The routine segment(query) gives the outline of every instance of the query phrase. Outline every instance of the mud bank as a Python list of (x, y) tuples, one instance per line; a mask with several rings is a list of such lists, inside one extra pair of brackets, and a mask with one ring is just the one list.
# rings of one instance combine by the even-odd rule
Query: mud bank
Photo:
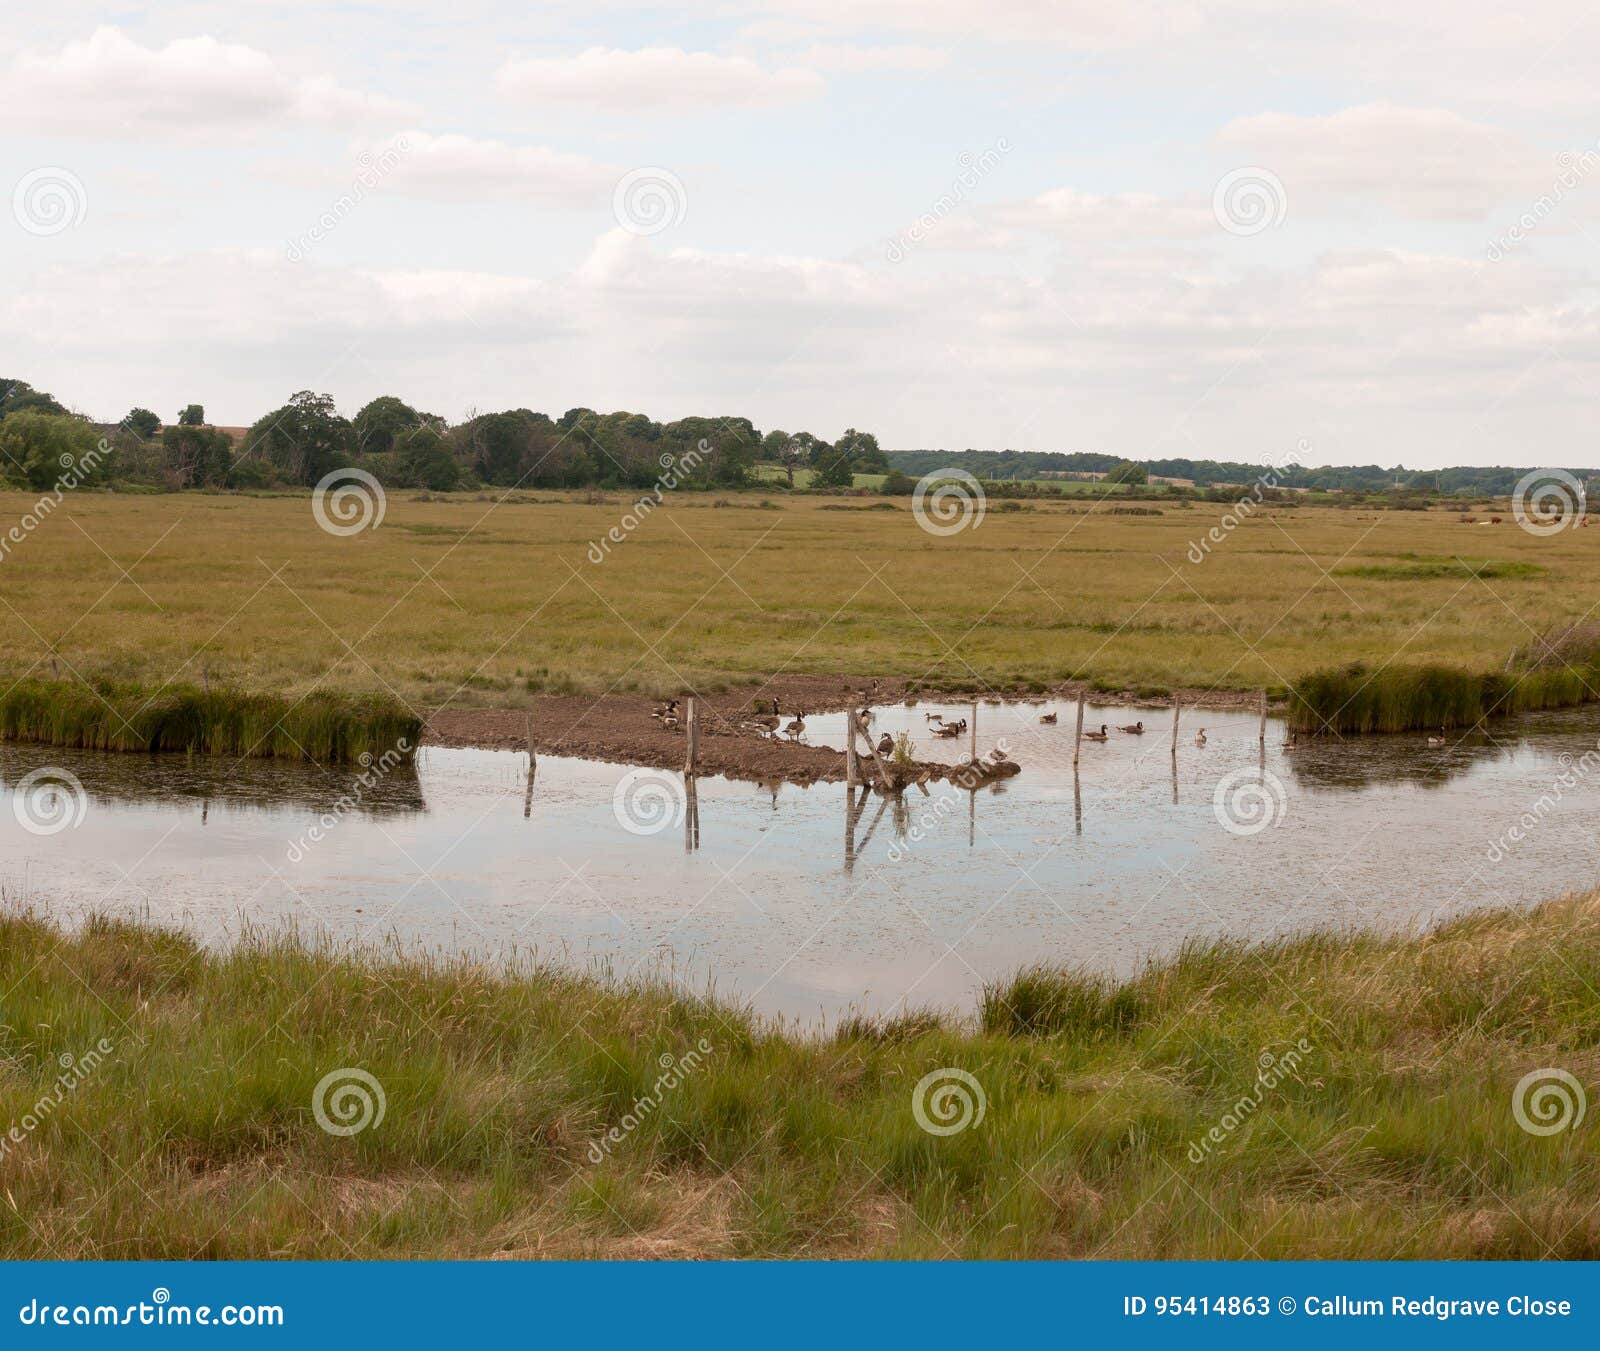
[[(918, 691), (902, 680), (793, 675), (702, 696), (702, 728), (697, 768), (700, 773), (752, 781), (843, 782), (846, 772), (843, 752), (766, 735), (751, 723), (758, 707), (769, 717), (776, 698), (783, 723), (798, 713), (815, 714), (912, 702), (919, 696), (939, 703), (971, 696), (992, 701), (992, 693)], [(682, 732), (666, 731), (652, 715), (657, 701), (635, 694), (601, 696), (533, 696), (529, 707), (514, 709), (443, 709), (430, 716), (424, 734), (425, 745), (526, 750), (530, 729), (536, 753), (682, 770), (686, 751)], [(1022, 699), (1074, 699), (1082, 691), (1096, 703), (1158, 708), (1159, 702), (1063, 686), (1047, 694), (1017, 695)], [(1185, 707), (1255, 707), (1255, 695), (1230, 691), (1180, 692)], [(921, 761), (902, 774), (906, 782), (937, 782), (971, 776), (972, 767)], [(1015, 775), (1018, 766), (985, 764), (978, 783)], [(878, 773), (870, 757), (862, 755), (863, 773), (874, 783)]]

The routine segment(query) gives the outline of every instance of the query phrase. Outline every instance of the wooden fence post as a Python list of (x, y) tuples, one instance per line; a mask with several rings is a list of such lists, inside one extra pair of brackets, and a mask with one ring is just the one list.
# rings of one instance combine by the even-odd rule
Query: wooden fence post
[(1264, 747), (1266, 739), (1267, 723), (1267, 695), (1264, 687), (1259, 693), (1259, 725), (1258, 738), (1260, 745)]
[(1073, 763), (1075, 767), (1079, 764), (1085, 711), (1085, 700), (1080, 693), (1077, 703)]
[(699, 744), (699, 710), (698, 699), (694, 696), (689, 696), (686, 701), (686, 759), (684, 772), (686, 775), (695, 773)]
[(847, 715), (846, 742), (846, 778), (847, 788), (853, 790), (858, 781), (859, 775), (858, 756), (855, 731), (855, 714), (852, 710)]
[[(865, 727), (860, 725), (859, 729), (864, 742), (879, 770), (884, 791), (892, 791), (894, 786), (887, 767)], [(856, 713), (852, 710), (849, 716), (852, 727), (858, 726)]]
[(1180, 701), (1175, 695), (1174, 699), (1171, 732), (1171, 753), (1175, 758), (1178, 744)]

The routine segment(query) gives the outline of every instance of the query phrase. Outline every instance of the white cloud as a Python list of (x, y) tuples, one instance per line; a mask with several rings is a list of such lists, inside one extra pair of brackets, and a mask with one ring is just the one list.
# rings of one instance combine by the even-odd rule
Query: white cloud
[[(1309, 435), (1328, 460), (1414, 462), (1428, 440), (1447, 440), (1450, 462), (1517, 463), (1516, 455), (1580, 462), (1574, 410), (1585, 406), (1600, 360), (1600, 310), (1573, 298), (1576, 277), (1541, 267), (1376, 249), (1331, 252), (1303, 266), (1237, 272), (1165, 249), (1089, 250), (1046, 278), (937, 272), (805, 257), (707, 253), (608, 231), (576, 269), (537, 278), (448, 269), (350, 269), (253, 252), (123, 257), (50, 269), (0, 301), (0, 333), (28, 333), (28, 378), (101, 411), (132, 403), (163, 407), (201, 391), (228, 421), (248, 421), (262, 410), (264, 371), (289, 390), (312, 382), (348, 406), (387, 391), (448, 413), (471, 407), (637, 407), (663, 417), (709, 408), (745, 412), (764, 425), (824, 427), (831, 419), (872, 427), (896, 444), (1075, 446), (1133, 454), (1250, 454)], [(144, 343), (132, 354), (106, 313), (140, 313)], [(1508, 422), (1523, 440), (1500, 444)]]
[(70, 42), (56, 52), (18, 52), (0, 79), (0, 111), (12, 126), (49, 134), (131, 138), (165, 134), (195, 140), (275, 123), (355, 124), (388, 123), (415, 116), (415, 110), (402, 102), (345, 88), (326, 76), (294, 76), (280, 69), (267, 54), (249, 47), (224, 43), (207, 36), (179, 39), (159, 49), (141, 46), (115, 27), (100, 27), (85, 41)]
[[(610, 194), (621, 171), (583, 156), (539, 146), (514, 146), (501, 141), (413, 130), (400, 134), (391, 144), (398, 148), (391, 176), (396, 190), (411, 195), (467, 201), (477, 198), (507, 198), (585, 202), (598, 200)], [(364, 146), (369, 161), (381, 155), (384, 147)]]
[(1271, 170), (1285, 183), (1292, 209), (1352, 199), (1378, 202), (1402, 215), (1435, 220), (1482, 220), (1499, 204), (1526, 198), (1548, 188), (1559, 168), (1554, 153), (1539, 152), (1517, 137), (1442, 109), (1412, 108), (1381, 102), (1348, 108), (1323, 117), (1271, 113), (1234, 120), (1219, 133), (1218, 143)]
[(501, 95), (518, 101), (583, 106), (610, 112), (657, 111), (694, 112), (721, 108), (772, 106), (819, 94), (824, 83), (816, 72), (797, 68), (769, 70), (746, 58), (668, 48), (625, 50), (594, 47), (572, 57), (515, 59), (502, 66), (495, 79)]
[(1130, 193), (1096, 195), (1060, 188), (1047, 191), (1028, 202), (1001, 208), (1000, 216), (1015, 225), (1041, 229), (1073, 239), (1107, 241), (1217, 236), (1220, 229), (1209, 202), (1175, 202), (1152, 194)]
[(807, 49), (800, 58), (801, 65), (816, 70), (851, 74), (877, 70), (903, 70), (927, 73), (942, 69), (948, 62), (948, 52), (939, 48), (912, 45), (868, 46), (841, 44), (817, 44)]

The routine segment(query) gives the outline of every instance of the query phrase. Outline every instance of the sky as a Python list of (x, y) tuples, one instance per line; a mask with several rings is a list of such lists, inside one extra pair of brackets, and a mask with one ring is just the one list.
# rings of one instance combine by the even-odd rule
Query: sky
[(755, 4), (372, 0), (343, 6), (280, 0), (117, 5), (58, 0), (0, 34), (0, 299), (0, 369), (106, 421), (144, 405), (169, 418), (194, 401), (221, 425), (245, 425), (301, 388), (330, 393), (346, 414), (387, 392), (449, 419), (509, 407), (747, 416), (763, 431), (871, 429), (887, 448), (1019, 449), (1309, 463), (1585, 465), (1597, 462), (1588, 410), (1599, 367), (1600, 11), (1586, 0), (1549, 0), (1525, 14), (1496, 0), (1159, 3), (1026, 0), (778, 0)]

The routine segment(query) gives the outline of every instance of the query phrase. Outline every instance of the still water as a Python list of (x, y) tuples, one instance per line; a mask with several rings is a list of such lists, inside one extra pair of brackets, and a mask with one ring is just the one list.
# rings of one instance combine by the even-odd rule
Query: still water
[[(623, 974), (660, 974), (813, 1025), (849, 1009), (890, 1010), (906, 1005), (970, 1010), (982, 985), (1039, 959), (1124, 974), (1197, 934), (1260, 937), (1318, 926), (1404, 927), (1481, 906), (1524, 904), (1599, 882), (1600, 710), (1583, 709), (1529, 718), (1435, 749), (1420, 735), (1284, 747), (1282, 726), (1270, 723), (1263, 753), (1255, 715), (1186, 711), (1174, 766), (1168, 711), (1090, 708), (1086, 726), (1112, 725), (1106, 743), (1085, 743), (1075, 784), (1070, 703), (1054, 727), (1039, 724), (1040, 705), (978, 705), (978, 753), (1002, 743), (1023, 774), (973, 794), (938, 783), (899, 802), (828, 783), (805, 788), (700, 778), (687, 796), (681, 776), (546, 756), (530, 784), (525, 754), (425, 748), (414, 765), (365, 785), (317, 766), (94, 754), (0, 745), (0, 889), (70, 919), (98, 910), (180, 922), (205, 941), (223, 943), (246, 925), (324, 930), (339, 939), (500, 956), (522, 953)], [(873, 734), (909, 732), (919, 758), (962, 759), (971, 740), (933, 737), (927, 713), (973, 719), (970, 705), (879, 709)], [(842, 716), (808, 719), (808, 740), (842, 746)], [(1142, 718), (1145, 736), (1113, 730)]]

